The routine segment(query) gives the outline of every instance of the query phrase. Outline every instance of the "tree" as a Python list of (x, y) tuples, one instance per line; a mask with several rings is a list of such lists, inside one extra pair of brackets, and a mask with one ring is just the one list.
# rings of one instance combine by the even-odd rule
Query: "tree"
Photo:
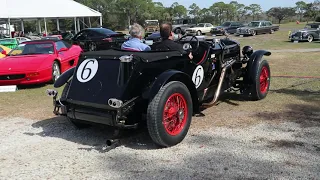
[(246, 6), (246, 10), (248, 10), (250, 15), (252, 16), (252, 17), (254, 21), (256, 16), (257, 17), (262, 13), (262, 9), (260, 5), (258, 4), (253, 4), (249, 5), (247, 8)]
[(198, 5), (197, 7), (197, 4), (193, 3), (193, 4), (189, 6), (190, 12), (189, 10), (189, 14), (193, 16), (196, 20), (198, 22), (200, 18), (200, 13), (201, 10)]
[(307, 4), (303, 1), (299, 1), (297, 2), (296, 3), (296, 8), (295, 6), (297, 13), (298, 11), (299, 17), (300, 15), (300, 23), (302, 20), (303, 15), (305, 12)]
[(173, 17), (176, 17), (181, 18), (187, 16), (187, 10), (184, 6), (179, 4), (176, 2), (175, 2), (171, 5), (172, 13)]
[(247, 10), (244, 8), (247, 7), (243, 4), (240, 4), (236, 1), (231, 1), (230, 4), (234, 6), (235, 10), (235, 17), (237, 17), (237, 21), (241, 21), (239, 20), (241, 19), (247, 14)]
[(313, 19), (311, 20), (316, 20), (316, 18), (319, 14), (320, 16), (320, 1), (318, 0), (317, 0), (313, 3), (308, 3), (306, 6), (306, 10), (304, 14), (304, 17), (308, 18), (308, 20)]
[(285, 8), (279, 7), (274, 7), (267, 11), (267, 14), (277, 19), (280, 25), (281, 21), (288, 17), (293, 16), (296, 14), (295, 9), (296, 8), (283, 7)]

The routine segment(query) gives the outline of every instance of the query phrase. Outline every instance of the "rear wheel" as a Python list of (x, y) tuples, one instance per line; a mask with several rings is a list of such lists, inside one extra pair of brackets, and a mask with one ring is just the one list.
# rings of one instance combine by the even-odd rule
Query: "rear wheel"
[(192, 117), (192, 110), (193, 108), (191, 96), (187, 87), (183, 83), (176, 81), (170, 82), (160, 89), (158, 93), (148, 105), (147, 116), (147, 124), (149, 133), (153, 141), (157, 144), (161, 146), (166, 147), (173, 146), (181, 142), (186, 136), (190, 126)]
[(275, 31), (272, 29), (270, 30), (270, 34), (274, 34)]
[(255, 70), (253, 74), (254, 81), (252, 89), (252, 96), (253, 100), (259, 100), (264, 99), (267, 95), (269, 90), (270, 84), (270, 78), (271, 76), (269, 64), (267, 61), (268, 60), (262, 60), (261, 62)]
[(307, 42), (312, 42), (314, 38), (312, 35), (309, 35), (307, 40), (309, 41)]
[(97, 45), (93, 42), (92, 41), (89, 45), (89, 51), (96, 51), (97, 49)]
[(59, 78), (61, 74), (60, 67), (59, 63), (56, 61), (54, 61), (52, 67), (52, 82), (55, 83), (55, 81)]

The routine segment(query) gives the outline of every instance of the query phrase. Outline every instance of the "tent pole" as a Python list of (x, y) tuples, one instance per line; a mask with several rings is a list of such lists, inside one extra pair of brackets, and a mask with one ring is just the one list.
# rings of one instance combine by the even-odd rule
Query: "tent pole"
[(78, 31), (77, 30), (77, 23), (76, 19), (78, 18), (74, 17), (74, 25), (75, 35)]
[(46, 18), (44, 18), (45, 33), (47, 35), (48, 34), (47, 31), (47, 25)]
[(60, 31), (59, 18), (57, 18), (57, 31)]
[(36, 20), (38, 21), (38, 26), (39, 34), (41, 34), (41, 24), (40, 19)]
[(11, 34), (11, 27), (10, 18), (8, 18), (8, 26), (10, 26), (6, 28), (9, 30), (9, 34), (10, 38), (13, 38)]
[(83, 29), (87, 28), (86, 27), (85, 20), (84, 16), (82, 19)]
[(91, 21), (90, 16), (88, 19), (89, 23), (89, 27), (91, 28)]
[(80, 19), (78, 17), (77, 20), (78, 32), (80, 32)]
[(24, 35), (24, 22), (22, 18), (21, 20), (21, 30)]
[(102, 16), (100, 16), (100, 23), (101, 29), (103, 24), (102, 20)]

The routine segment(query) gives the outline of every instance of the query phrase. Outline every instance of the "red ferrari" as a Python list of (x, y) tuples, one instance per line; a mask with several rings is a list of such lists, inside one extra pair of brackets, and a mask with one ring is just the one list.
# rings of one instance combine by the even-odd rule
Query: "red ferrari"
[(50, 82), (54, 82), (60, 75), (60, 74), (69, 69), (77, 64), (79, 56), (82, 51), (81, 47), (77, 45), (71, 45), (61, 40), (35, 40), (21, 43), (14, 49), (9, 52), (5, 58), (0, 59), (0, 85), (24, 85), (45, 83)]

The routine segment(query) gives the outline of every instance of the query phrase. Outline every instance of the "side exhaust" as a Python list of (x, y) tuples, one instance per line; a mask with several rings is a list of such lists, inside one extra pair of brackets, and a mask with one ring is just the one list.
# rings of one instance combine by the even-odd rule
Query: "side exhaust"
[(120, 142), (120, 140), (118, 139), (108, 139), (107, 141), (106, 139), (106, 144), (107, 146), (111, 146), (115, 144), (119, 144)]
[[(217, 104), (215, 103), (217, 103), (220, 96), (222, 85), (224, 81), (226, 70), (233, 65), (236, 61), (237, 60), (235, 60), (231, 62), (227, 64), (226, 64), (222, 70), (219, 80), (218, 86), (214, 96), (214, 98), (211, 102), (207, 103), (203, 103), (202, 106), (205, 108), (211, 107), (215, 105)], [(208, 91), (204, 92), (207, 93), (207, 92)]]

